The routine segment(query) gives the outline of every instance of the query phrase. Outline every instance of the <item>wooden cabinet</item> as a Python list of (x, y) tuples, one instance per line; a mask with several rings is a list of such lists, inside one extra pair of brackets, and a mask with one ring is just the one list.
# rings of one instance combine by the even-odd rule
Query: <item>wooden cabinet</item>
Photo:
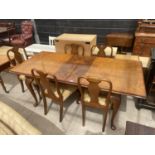
[(140, 20), (138, 21), (138, 25), (135, 35), (135, 40), (134, 44), (133, 53), (141, 56), (150, 56), (151, 54), (151, 48), (154, 47), (155, 47), (155, 20)]
[(111, 46), (122, 47), (131, 48), (133, 44), (133, 39), (134, 37), (132, 33), (109, 33), (111, 34), (107, 34), (106, 37), (106, 43)]
[(135, 39), (133, 51), (134, 54), (142, 56), (150, 56), (151, 54), (151, 48), (154, 47), (155, 47), (155, 33), (144, 33), (138, 32), (136, 33), (135, 34)]
[(66, 44), (73, 44), (73, 43), (82, 45), (84, 47), (85, 55), (90, 56), (91, 54), (91, 47), (94, 45), (96, 45), (96, 37), (97, 39), (96, 35), (80, 34), (69, 34), (65, 33), (59, 36), (55, 39), (56, 52), (59, 52), (64, 53), (64, 49)]

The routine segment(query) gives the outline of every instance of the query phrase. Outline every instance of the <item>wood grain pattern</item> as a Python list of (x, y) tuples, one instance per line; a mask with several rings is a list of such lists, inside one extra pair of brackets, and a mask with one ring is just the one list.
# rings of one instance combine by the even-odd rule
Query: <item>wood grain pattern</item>
[(75, 56), (67, 54), (62, 54), (46, 52), (43, 52), (39, 54), (11, 69), (10, 71), (15, 73), (18, 74), (23, 74), (31, 77), (31, 69), (35, 68), (41, 70), (42, 70), (48, 73), (56, 75), (58, 81), (69, 84), (73, 85), (77, 85), (77, 81), (78, 77), (83, 76), (92, 76), (97, 78), (106, 79), (112, 81), (113, 85), (113, 92), (115, 93), (135, 96), (139, 97), (146, 98), (146, 94), (143, 75), (142, 66), (140, 62), (129, 60), (125, 60), (109, 58), (93, 57), (89, 57)]

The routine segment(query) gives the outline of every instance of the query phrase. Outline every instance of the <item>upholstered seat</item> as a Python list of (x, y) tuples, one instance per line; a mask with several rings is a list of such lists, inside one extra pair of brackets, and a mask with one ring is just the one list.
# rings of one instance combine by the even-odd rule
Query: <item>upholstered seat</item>
[[(106, 97), (105, 96), (101, 96), (101, 94), (98, 98), (99, 102), (99, 104), (105, 106), (106, 104)], [(89, 103), (91, 100), (91, 98), (88, 92), (86, 90), (84, 93), (84, 101)]]
[(24, 75), (19, 75), (19, 79), (24, 81), (26, 78), (26, 76)]
[[(60, 91), (62, 95), (64, 101), (65, 100), (69, 97), (69, 96), (75, 92), (77, 88), (73, 86), (66, 86), (62, 84), (60, 86)], [(57, 91), (56, 87), (52, 82), (51, 84), (51, 88), (56, 96), (59, 97), (59, 95)], [(44, 91), (47, 96), (48, 93), (48, 89), (44, 89), (46, 90)]]
[(29, 122), (13, 109), (4, 103), (0, 101), (0, 135), (15, 135), (13, 134), (26, 135), (24, 134), (28, 135), (31, 134), (35, 135), (35, 134), (39, 135), (42, 133), (39, 130), (32, 126)]

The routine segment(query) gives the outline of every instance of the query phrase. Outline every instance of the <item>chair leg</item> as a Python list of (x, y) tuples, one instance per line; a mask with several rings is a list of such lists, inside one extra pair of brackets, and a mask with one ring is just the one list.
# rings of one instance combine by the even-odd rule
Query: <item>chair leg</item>
[(60, 104), (60, 115), (59, 122), (62, 122), (63, 118), (63, 104), (64, 103)]
[(85, 118), (86, 112), (85, 111), (85, 107), (86, 106), (82, 105), (82, 125), (85, 126)]
[(103, 115), (103, 123), (102, 132), (104, 132), (106, 123), (108, 111), (108, 109), (106, 109)]
[(36, 95), (32, 86), (32, 83), (33, 79), (27, 78), (26, 77), (25, 83), (28, 89), (33, 97), (35, 101), (34, 107), (35, 106), (39, 105), (38, 104), (38, 101)]
[(80, 97), (78, 97), (78, 99), (76, 101), (77, 104), (80, 104)]
[(7, 93), (9, 93), (9, 91), (7, 91), (2, 78), (1, 77), (0, 75), (0, 82), (4, 91)]
[(152, 83), (148, 91), (148, 95), (149, 95), (153, 87), (153, 85)]
[(21, 85), (22, 92), (26, 92), (24, 90), (24, 85), (23, 80), (20, 79), (18, 75), (18, 79)]
[(46, 115), (48, 111), (47, 108), (47, 101), (45, 96), (43, 95), (42, 94), (44, 106), (44, 114)]
[(40, 93), (40, 89), (38, 85), (34, 84), (35, 89), (36, 89), (39, 96), (40, 101), (42, 98), (41, 94)]
[(79, 91), (77, 91), (78, 93), (78, 97), (76, 101), (77, 104), (80, 104), (81, 99), (81, 95)]

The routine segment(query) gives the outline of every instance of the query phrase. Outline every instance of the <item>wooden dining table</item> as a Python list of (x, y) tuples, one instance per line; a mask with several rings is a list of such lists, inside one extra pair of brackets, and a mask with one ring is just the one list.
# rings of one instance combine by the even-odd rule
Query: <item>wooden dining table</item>
[[(85, 56), (85, 57), (81, 56), (77, 56), (68, 54), (64, 54), (47, 52), (41, 52), (30, 59), (16, 66), (10, 70), (12, 72), (16, 74), (22, 74), (28, 77), (32, 78), (31, 71), (33, 68), (41, 70), (49, 74), (55, 74), (59, 82), (64, 83), (69, 85), (73, 85), (77, 86), (77, 81), (78, 77), (83, 76), (91, 76), (102, 79), (106, 79), (111, 81), (113, 85), (112, 92), (115, 94), (128, 95), (140, 98), (146, 98), (146, 93), (144, 81), (142, 65), (140, 61), (127, 60), (121, 59), (108, 58), (98, 57)], [(118, 109), (116, 109), (114, 114), (113, 115), (115, 116)]]

